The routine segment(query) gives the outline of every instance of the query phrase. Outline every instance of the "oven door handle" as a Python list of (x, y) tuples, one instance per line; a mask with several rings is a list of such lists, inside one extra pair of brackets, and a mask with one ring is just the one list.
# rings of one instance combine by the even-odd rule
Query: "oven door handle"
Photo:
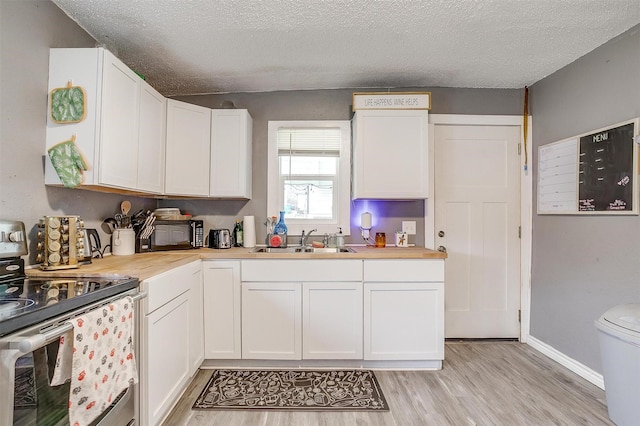
[[(10, 348), (18, 350), (24, 354), (32, 352), (50, 343), (59, 338), (69, 331), (73, 329), (73, 324), (69, 322), (65, 322), (59, 326), (47, 331), (36, 334), (32, 336), (17, 340), (10, 343)], [(134, 302), (147, 297), (147, 292), (141, 291), (131, 297)]]

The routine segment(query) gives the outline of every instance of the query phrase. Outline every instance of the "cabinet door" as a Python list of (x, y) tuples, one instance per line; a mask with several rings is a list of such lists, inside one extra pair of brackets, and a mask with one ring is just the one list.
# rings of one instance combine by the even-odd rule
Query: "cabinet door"
[(189, 335), (186, 331), (189, 326), (189, 304), (187, 292), (143, 318), (143, 328), (142, 332), (145, 339), (142, 344), (143, 354), (140, 362), (141, 374), (141, 425), (158, 425), (178, 397), (189, 377)]
[[(98, 185), (98, 163), (99, 155), (97, 138), (99, 137), (97, 130), (99, 126), (102, 84), (102, 67), (103, 49), (87, 48), (80, 49), (74, 48), (54, 48), (50, 50), (49, 65), (48, 103), (47, 118), (46, 141), (46, 150), (59, 143), (71, 139), (72, 135), (76, 135), (76, 144), (90, 169), (82, 173), (84, 178), (83, 185)], [(85, 117), (82, 121), (75, 123), (54, 123), (51, 119), (51, 90), (66, 87), (70, 79), (74, 86), (83, 87), (86, 93)], [(49, 157), (45, 152), (45, 185), (62, 185)]]
[(319, 282), (315, 283), (305, 282), (303, 286), (303, 359), (362, 359), (363, 352), (362, 289), (362, 282)]
[(100, 132), (100, 155), (99, 180), (101, 184), (129, 189), (136, 189), (137, 181), (138, 153), (138, 129), (137, 125), (138, 119), (139, 84), (142, 79), (109, 52), (104, 50), (102, 93), (102, 104)]
[(364, 282), (364, 360), (444, 360), (444, 296), (443, 283)]
[(138, 139), (138, 150), (137, 189), (152, 193), (162, 194), (164, 190), (165, 148), (166, 124), (166, 99), (159, 93), (145, 82), (141, 80), (140, 85)]
[(201, 261), (198, 261), (186, 266), (184, 273), (184, 278), (190, 282), (189, 301), (189, 325), (188, 329), (189, 339), (189, 376), (193, 376), (197, 371), (201, 365), (204, 359), (204, 342), (203, 319), (203, 276), (202, 272)]
[(211, 150), (210, 197), (250, 199), (252, 186), (252, 119), (247, 110), (221, 109), (223, 110), (212, 110), (211, 131)]
[(241, 348), (241, 298), (240, 261), (203, 261), (204, 283), (204, 324), (204, 341), (205, 359), (241, 359)]
[(404, 199), (428, 198), (428, 112), (420, 110), (362, 110), (356, 112), (353, 122), (353, 135), (354, 157), (353, 171), (354, 177), (353, 198)]
[(297, 360), (301, 359), (301, 283), (257, 282), (242, 282), (242, 359), (260, 359)]
[(211, 114), (210, 109), (170, 99), (167, 102), (167, 127), (166, 150), (165, 193), (171, 195), (200, 196), (207, 197), (209, 193), (210, 143), (210, 126)]

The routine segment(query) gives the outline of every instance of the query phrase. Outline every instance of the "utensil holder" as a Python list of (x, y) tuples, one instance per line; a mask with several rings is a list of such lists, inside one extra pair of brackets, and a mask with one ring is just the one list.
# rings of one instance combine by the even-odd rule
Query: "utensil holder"
[(116, 229), (112, 235), (112, 242), (111, 251), (112, 255), (131, 255), (135, 253), (135, 240), (136, 240), (134, 231), (130, 228), (123, 229)]

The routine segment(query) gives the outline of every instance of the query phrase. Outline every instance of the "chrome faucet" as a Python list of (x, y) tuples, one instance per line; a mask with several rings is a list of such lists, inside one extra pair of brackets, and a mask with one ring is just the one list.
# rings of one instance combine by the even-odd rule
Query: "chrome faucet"
[(316, 229), (311, 229), (306, 235), (304, 230), (303, 229), (300, 239), (300, 245), (303, 247), (305, 247), (307, 243), (307, 239), (308, 239), (312, 232), (316, 232), (318, 230)]

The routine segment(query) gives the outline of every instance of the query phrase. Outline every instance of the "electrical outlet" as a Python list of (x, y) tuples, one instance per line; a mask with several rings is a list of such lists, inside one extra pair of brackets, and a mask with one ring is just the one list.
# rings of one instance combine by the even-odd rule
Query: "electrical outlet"
[(402, 221), (402, 231), (407, 233), (409, 235), (416, 235), (416, 221)]

